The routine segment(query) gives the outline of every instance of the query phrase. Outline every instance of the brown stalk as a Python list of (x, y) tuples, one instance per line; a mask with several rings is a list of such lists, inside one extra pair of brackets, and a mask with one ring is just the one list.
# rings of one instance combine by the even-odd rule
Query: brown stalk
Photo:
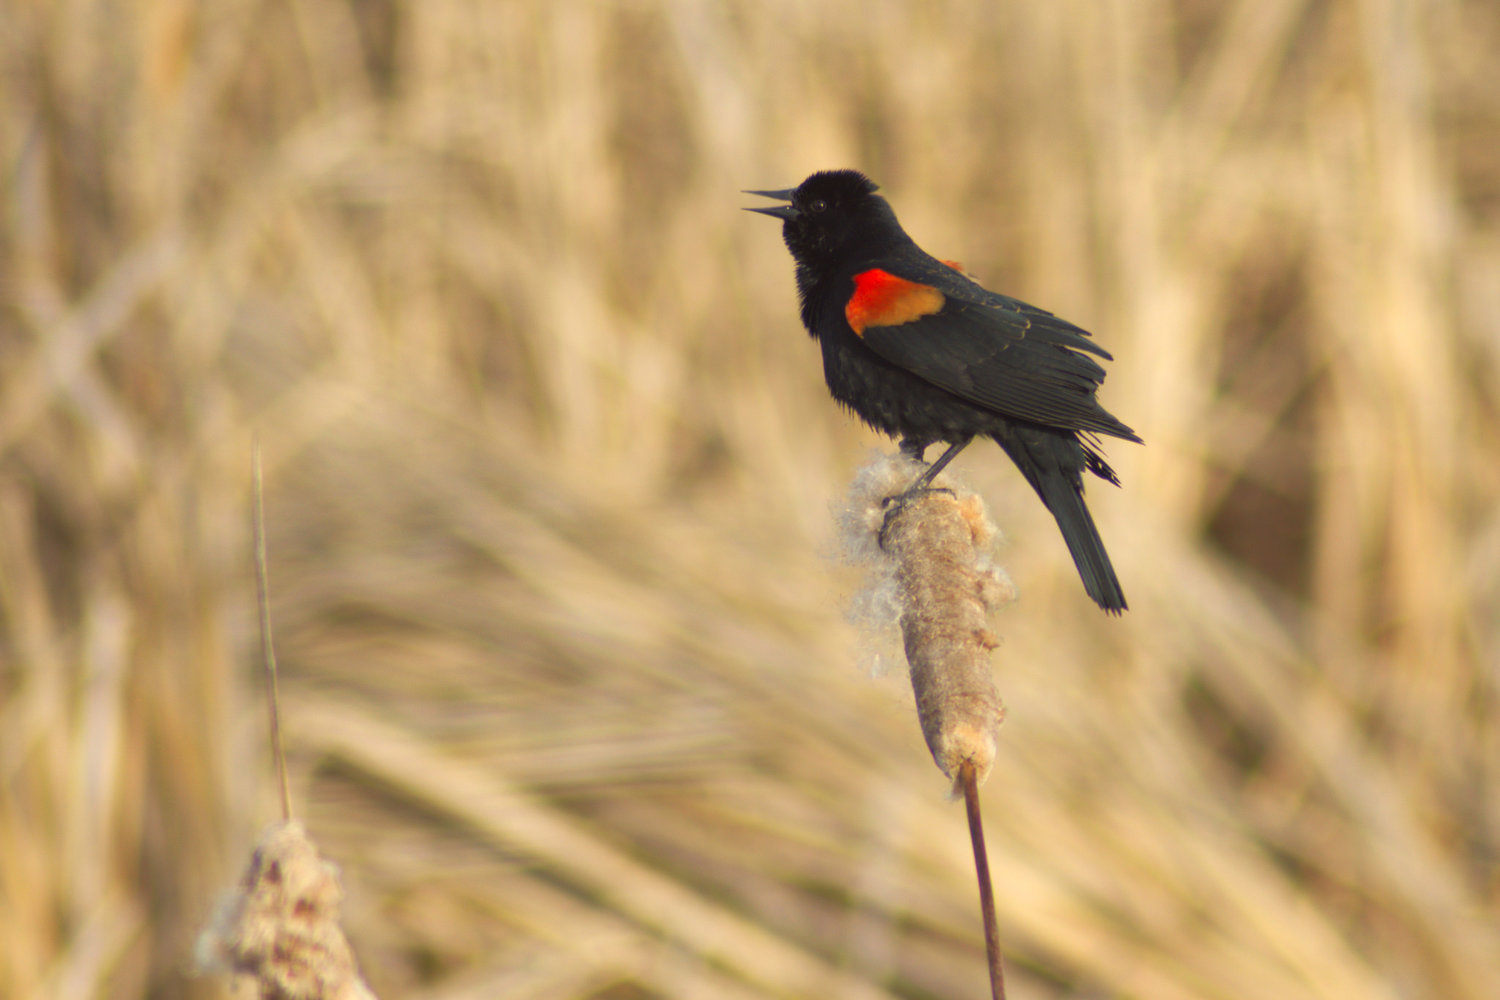
[(1006, 993), (1004, 979), (1004, 971), (994, 897), (987, 856), (978, 792), (978, 780), (973, 762), (965, 761), (960, 767), (959, 780), (964, 796), (978, 883), (992, 995), (992, 1000), (1004, 1000)]
[(292, 819), (284, 749), (281, 738), (276, 661), (271, 634), (260, 449), (257, 441), (252, 452), (253, 529), (262, 652), (266, 673), (272, 751), (278, 775), (283, 819), (264, 833), (235, 891), (221, 902), (209, 926), (200, 933), (196, 947), (197, 966), (202, 972), (252, 977), (262, 1000), (374, 1000), (374, 996), (358, 975), (356, 960), (339, 923), (343, 893), (336, 867), (322, 859), (317, 848), (300, 823)]
[(280, 727), (278, 671), (273, 642), (270, 614), (266, 540), (265, 536), (262, 468), (260, 447), (257, 439), (252, 447), (253, 528), (255, 567), (262, 657), (267, 679), (267, 696), (271, 747), (278, 777), (283, 821), (292, 821), (292, 814), (285, 756)]

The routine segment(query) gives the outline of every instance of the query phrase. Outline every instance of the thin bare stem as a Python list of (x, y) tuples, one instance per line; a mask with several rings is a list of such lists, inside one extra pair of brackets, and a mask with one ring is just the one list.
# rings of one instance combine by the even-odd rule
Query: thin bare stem
[(977, 770), (973, 762), (965, 761), (959, 766), (959, 780), (965, 801), (979, 889), (980, 902), (993, 1000), (1005, 1000), (1004, 970), (994, 898), (990, 874), (979, 802)]
[(271, 745), (277, 772), (284, 821), (291, 821), (292, 815), (285, 755), (280, 729), (278, 673), (272, 638), (264, 517), (262, 468), (259, 441), (253, 442), (252, 469), (253, 491), (253, 528), (256, 570), (256, 576), (262, 655), (268, 683), (268, 706)]

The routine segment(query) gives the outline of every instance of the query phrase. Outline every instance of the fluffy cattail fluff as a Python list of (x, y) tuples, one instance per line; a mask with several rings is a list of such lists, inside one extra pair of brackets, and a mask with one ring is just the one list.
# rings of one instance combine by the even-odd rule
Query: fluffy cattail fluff
[(861, 618), (870, 623), (882, 616), (899, 624), (923, 735), (938, 767), (957, 782), (962, 763), (970, 762), (980, 783), (987, 775), (995, 757), (997, 732), (1005, 711), (990, 672), (989, 653), (999, 643), (987, 625), (988, 614), (1015, 598), (1010, 578), (986, 556), (996, 533), (977, 494), (956, 489), (942, 476), (938, 480), (941, 491), (929, 493), (893, 509), (884, 502), (913, 480), (921, 467), (901, 456), (881, 455), (863, 468), (852, 485), (842, 525), (846, 548), (853, 559), (874, 569), (872, 581), (856, 605)]
[(196, 952), (200, 972), (253, 977), (262, 1000), (375, 1000), (358, 975), (354, 957), (338, 923), (342, 891), (334, 866), (323, 860), (299, 823), (291, 821), (272, 826), (258, 846), (236, 892), (222, 902), (210, 926), (199, 935)]

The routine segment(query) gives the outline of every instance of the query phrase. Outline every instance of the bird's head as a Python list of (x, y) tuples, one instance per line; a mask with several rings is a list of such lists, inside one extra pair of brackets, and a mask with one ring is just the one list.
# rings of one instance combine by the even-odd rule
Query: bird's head
[(793, 189), (749, 191), (744, 193), (775, 199), (786, 204), (745, 209), (782, 219), (785, 243), (800, 266), (813, 268), (846, 258), (853, 249), (879, 249), (893, 233), (902, 233), (893, 213), (884, 198), (876, 194), (877, 185), (861, 173), (846, 169), (814, 173)]

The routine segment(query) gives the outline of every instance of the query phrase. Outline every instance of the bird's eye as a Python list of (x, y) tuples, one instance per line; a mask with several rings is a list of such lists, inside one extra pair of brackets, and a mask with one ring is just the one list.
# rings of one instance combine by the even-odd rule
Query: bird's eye
[(821, 213), (827, 209), (827, 202), (822, 199), (815, 199), (809, 206), (810, 210), (815, 213)]

